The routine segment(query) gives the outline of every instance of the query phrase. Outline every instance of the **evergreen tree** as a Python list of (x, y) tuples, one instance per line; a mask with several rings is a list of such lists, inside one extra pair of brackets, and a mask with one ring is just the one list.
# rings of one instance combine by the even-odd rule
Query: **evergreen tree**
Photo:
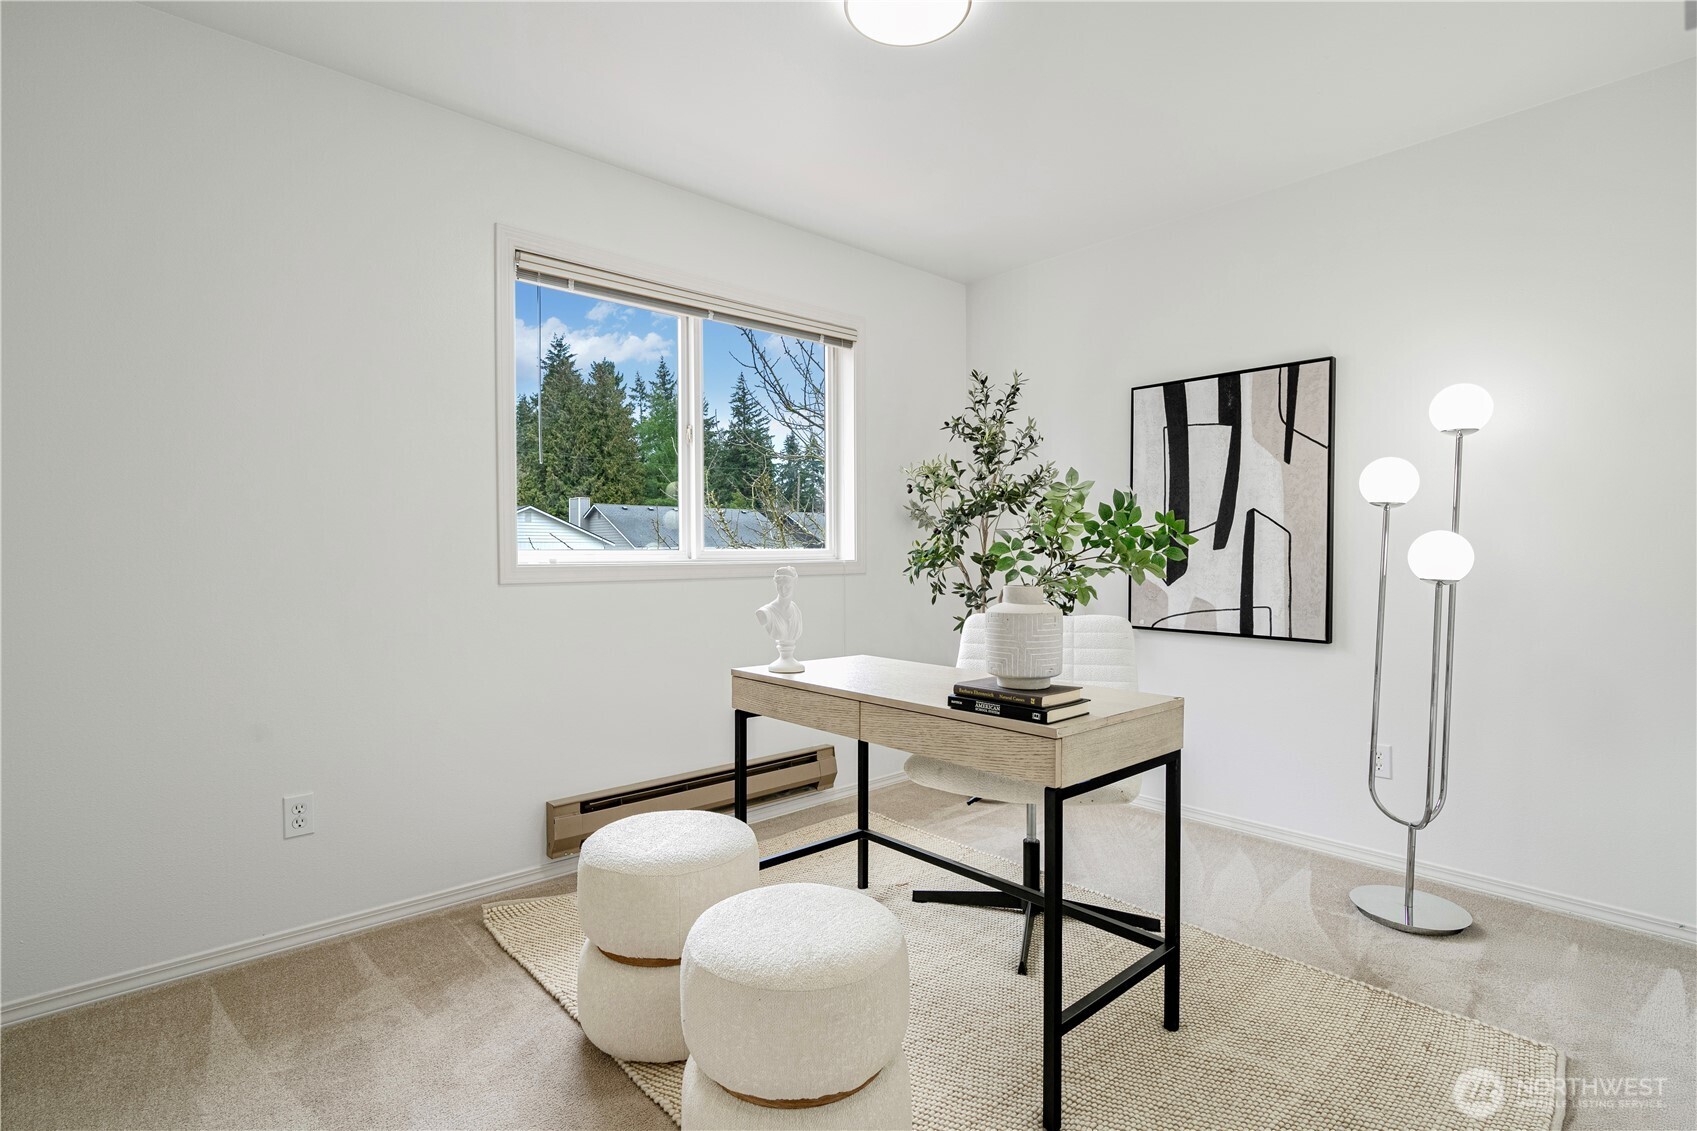
[(678, 428), (677, 382), (663, 359), (657, 365), (652, 381), (645, 383), (639, 378), (632, 385), (642, 396), (642, 408), (636, 428), (640, 457), (643, 467), (643, 493), (645, 502), (652, 505), (675, 505), (678, 470), (677, 444)]
[(556, 336), (544, 358), (539, 391), (535, 400), (537, 442), (532, 453), (521, 448), (521, 459), (536, 458), (537, 507), (562, 518), (568, 514), (568, 500), (586, 487), (588, 462), (582, 450), (584, 383), (572, 353), (563, 338)]
[(825, 461), (823, 444), (818, 434), (809, 432), (802, 447), (802, 460), (797, 476), (797, 494), (800, 504), (797, 509), (807, 512), (823, 512), (825, 508)]
[(823, 487), (824, 483), (822, 447), (814, 437), (808, 436), (804, 443), (796, 429), (787, 433), (774, 469), (774, 484), (785, 508), (792, 511), (814, 512), (823, 510)]
[(546, 509), (541, 486), (542, 479), (537, 441), (537, 418), (538, 394), (528, 394), (517, 398), (517, 502), (520, 507), (531, 506)]
[(704, 399), (703, 408), (703, 456), (704, 480), (709, 502), (721, 507), (732, 505), (729, 500), (735, 496), (734, 485), (730, 479), (726, 462), (725, 438), (722, 423)]
[(770, 476), (775, 455), (770, 430), (770, 418), (750, 389), (744, 377), (739, 375), (731, 397), (730, 418), (725, 431), (722, 464), (727, 485), (735, 502), (721, 497), (722, 504), (743, 507), (751, 505), (756, 498), (755, 483), (763, 476)]
[(516, 405), (518, 504), (534, 506), (558, 517), (569, 516), (569, 499), (582, 495), (603, 503), (637, 503), (643, 501), (644, 474), (632, 412), (622, 381), (611, 361), (596, 362), (587, 380), (577, 368), (576, 359), (562, 337), (555, 337), (544, 359), (538, 393), (519, 398)]
[(802, 450), (793, 430), (786, 434), (774, 470), (774, 484), (779, 498), (787, 509), (800, 510), (802, 493), (800, 479), (802, 472)]
[(576, 453), (581, 458), (582, 480), (588, 489), (578, 493), (586, 494), (597, 502), (613, 504), (640, 504), (643, 500), (644, 471), (634, 422), (622, 378), (611, 361), (603, 360), (594, 364), (583, 387), (584, 395), (576, 437), (579, 446)]

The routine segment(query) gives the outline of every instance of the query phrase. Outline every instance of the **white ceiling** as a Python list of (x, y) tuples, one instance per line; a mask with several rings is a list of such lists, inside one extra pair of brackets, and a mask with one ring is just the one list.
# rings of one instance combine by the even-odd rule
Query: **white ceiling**
[(1286, 184), (1694, 55), (1697, 36), (1685, 31), (1678, 0), (1639, 3), (1079, 3), (979, 1), (961, 30), (941, 42), (917, 48), (883, 48), (852, 31), (838, 3), (218, 3), (157, 3), (158, 8), (234, 35), (948, 277), (967, 281)]

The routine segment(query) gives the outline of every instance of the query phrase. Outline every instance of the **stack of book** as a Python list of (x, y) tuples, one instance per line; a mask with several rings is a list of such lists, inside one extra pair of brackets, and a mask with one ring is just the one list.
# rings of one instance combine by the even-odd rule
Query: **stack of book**
[(1047, 725), (1088, 714), (1087, 704), (1091, 701), (1082, 696), (1083, 687), (1054, 683), (1042, 690), (1028, 691), (1001, 687), (992, 677), (983, 679), (957, 683), (948, 705), (954, 709), (1009, 719)]

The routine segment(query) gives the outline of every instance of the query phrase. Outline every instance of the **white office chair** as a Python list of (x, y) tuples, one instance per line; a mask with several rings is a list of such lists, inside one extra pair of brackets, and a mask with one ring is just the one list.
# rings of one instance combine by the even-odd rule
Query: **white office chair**
[[(1062, 682), (1135, 691), (1137, 684), (1134, 630), (1127, 619), (1109, 615), (1077, 615), (1063, 618)], [(970, 804), (980, 798), (1026, 806), (1026, 835), (1023, 845), (1023, 884), (1033, 888), (1041, 888), (1040, 844), (1037, 838), (1037, 806), (1043, 802), (1043, 787), (954, 763), (914, 754), (904, 765), (910, 779), (926, 787), (967, 796)], [(915, 901), (1020, 910), (1024, 920), (1016, 972), (1026, 975), (1032, 930), (1040, 910), (997, 891), (922, 890), (912, 893)], [(962, 629), (957, 667), (983, 672), (987, 666), (986, 622), (982, 613), (970, 616)], [(1133, 777), (1073, 799), (1077, 803), (1129, 803), (1139, 795), (1141, 777)], [(1160, 919), (1089, 904), (1093, 910), (1145, 929), (1159, 930)]]

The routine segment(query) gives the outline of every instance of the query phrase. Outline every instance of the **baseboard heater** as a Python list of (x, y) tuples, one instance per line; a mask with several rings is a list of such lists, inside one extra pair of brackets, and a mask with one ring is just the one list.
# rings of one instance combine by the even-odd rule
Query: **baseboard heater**
[[(577, 852), (590, 833), (628, 815), (650, 811), (683, 809), (730, 810), (734, 801), (733, 764), (726, 764), (692, 772), (664, 777), (545, 803), (547, 855), (554, 859)], [(835, 746), (822, 745), (749, 760), (748, 794), (750, 802), (831, 789), (837, 773)]]

